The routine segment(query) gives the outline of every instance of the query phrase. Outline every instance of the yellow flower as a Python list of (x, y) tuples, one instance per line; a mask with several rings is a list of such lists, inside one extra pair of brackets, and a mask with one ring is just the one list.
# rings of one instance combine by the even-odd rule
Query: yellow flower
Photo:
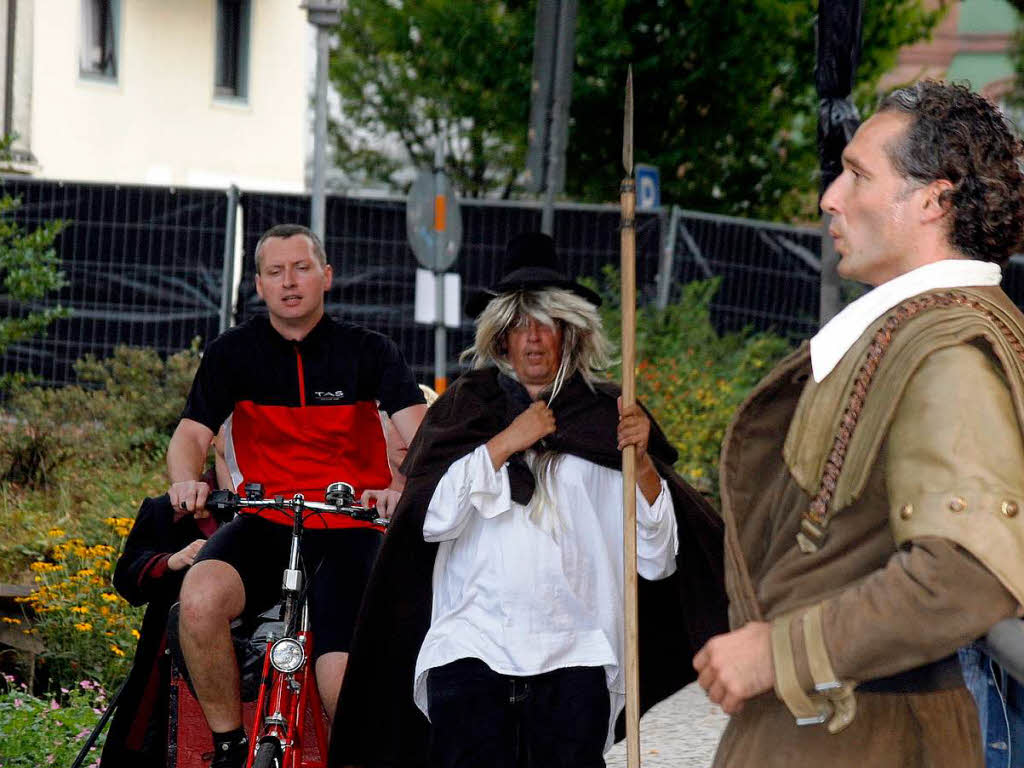
[(138, 630), (134, 629), (131, 630), (131, 636), (132, 634), (133, 638), (138, 639), (140, 638), (140, 634)]
[(6, 617), (2, 617), (3, 622), (10, 625), (17, 625), (21, 623), (20, 619), (8, 617), (4, 616)]
[(47, 532), (47, 536), (51, 538), (59, 538), (64, 536), (66, 532), (62, 529), (57, 527), (53, 527)]
[(72, 613), (81, 614), (88, 614), (90, 609), (86, 606), (73, 606), (69, 609)]
[(76, 623), (74, 626), (76, 630), (84, 632), (92, 631), (92, 624), (87, 622), (83, 622), (81, 623)]
[(107, 602), (116, 602), (119, 600), (119, 596), (115, 594), (105, 592), (100, 595), (102, 599)]
[(125, 652), (116, 645), (110, 644), (110, 649), (115, 655), (121, 657), (125, 656)]
[(95, 574), (94, 570), (86, 568), (87, 569), (80, 569), (76, 575), (80, 577), (85, 578), (92, 576)]

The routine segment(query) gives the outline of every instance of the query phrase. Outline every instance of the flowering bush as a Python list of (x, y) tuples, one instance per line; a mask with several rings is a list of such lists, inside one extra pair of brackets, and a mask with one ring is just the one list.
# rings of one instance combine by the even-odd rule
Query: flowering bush
[[(12, 676), (4, 674), (0, 683), (0, 768), (35, 768), (48, 765), (69, 766), (76, 757), (107, 703), (107, 695), (103, 688), (87, 679), (61, 690), (57, 698), (37, 698), (28, 692), (24, 683), (17, 684)], [(98, 767), (98, 758), (105, 737), (101, 736), (90, 752), (85, 764), (89, 768)]]
[[(791, 347), (787, 340), (773, 334), (744, 332), (719, 334), (711, 323), (710, 305), (720, 283), (717, 279), (692, 282), (683, 286), (680, 298), (661, 310), (651, 304), (638, 310), (636, 336), (636, 381), (638, 398), (653, 414), (679, 453), (675, 469), (697, 488), (718, 499), (718, 461), (725, 430), (735, 410), (749, 391)], [(607, 334), (617, 347), (620, 338), (621, 314), (618, 290), (619, 276), (614, 269), (606, 268), (601, 285), (590, 283), (603, 295), (602, 318)], [(615, 380), (621, 377), (617, 367), (609, 373)]]
[(38, 634), (46, 648), (44, 657), (49, 666), (51, 684), (67, 685), (86, 676), (112, 687), (125, 677), (129, 669), (142, 610), (134, 608), (115, 592), (111, 583), (112, 570), (133, 521), (124, 517), (109, 517), (104, 520), (109, 534), (104, 541), (88, 544), (82, 538), (70, 538), (59, 528), (50, 529), (48, 536), (54, 543), (48, 560), (40, 560), (31, 565), (36, 586), (30, 596), (19, 600), (30, 605), (37, 619), (30, 632)]

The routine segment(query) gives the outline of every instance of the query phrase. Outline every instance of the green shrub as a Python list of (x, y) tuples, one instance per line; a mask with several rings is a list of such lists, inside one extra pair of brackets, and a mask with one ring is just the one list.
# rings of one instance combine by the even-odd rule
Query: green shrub
[(52, 483), (57, 469), (73, 460), (102, 465), (133, 458), (163, 456), (186, 397), (199, 360), (198, 339), (191, 348), (163, 360), (151, 349), (117, 347), (112, 357), (102, 360), (87, 356), (75, 364), (81, 385), (51, 388), (19, 383), (12, 386), (6, 409), (6, 419), (0, 431), (0, 479), (6, 482), (42, 488)]
[[(719, 286), (719, 279), (686, 283), (679, 299), (661, 310), (652, 304), (637, 310), (636, 381), (638, 399), (647, 406), (679, 452), (675, 468), (698, 489), (718, 499), (718, 461), (724, 432), (735, 410), (749, 391), (791, 347), (788, 341), (774, 334), (745, 331), (719, 335), (710, 321), (710, 304)], [(590, 283), (603, 295), (602, 318), (609, 336), (618, 348), (621, 336), (621, 315), (618, 272), (607, 267), (601, 284)], [(621, 369), (617, 366), (609, 374), (617, 380), (621, 380)]]

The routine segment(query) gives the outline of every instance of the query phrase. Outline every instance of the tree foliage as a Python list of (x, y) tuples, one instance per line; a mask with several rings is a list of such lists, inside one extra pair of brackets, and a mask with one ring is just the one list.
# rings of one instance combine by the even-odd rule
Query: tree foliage
[[(593, 201), (614, 200), (618, 190), (623, 86), (627, 64), (633, 63), (636, 86), (635, 157), (661, 168), (663, 200), (690, 208), (785, 219), (814, 212), (816, 201), (815, 0), (594, 0), (579, 4), (566, 192), (572, 198)], [(354, 179), (398, 183), (403, 165), (430, 165), (437, 129), (446, 125), (452, 137), (446, 159), (459, 190), (465, 195), (516, 194), (525, 154), (535, 2), (489, 0), (351, 0), (338, 31), (339, 45), (332, 60), (331, 77), (340, 94), (345, 121), (334, 128), (337, 164)], [(928, 11), (920, 0), (874, 0), (865, 4), (864, 47), (858, 75), (860, 101), (870, 101), (877, 79), (894, 64), (898, 49), (927, 35), (945, 9)]]
[[(20, 204), (19, 199), (4, 194), (0, 199), (0, 306), (4, 306), (0, 318), (0, 355), (12, 344), (40, 333), (56, 318), (66, 316), (68, 311), (59, 306), (38, 308), (33, 305), (49, 293), (58, 290), (65, 285), (65, 279), (59, 268), (59, 260), (53, 245), (64, 225), (61, 221), (49, 222), (35, 229), (26, 230), (13, 219), (13, 213)], [(0, 140), (0, 165), (9, 158), (10, 137)]]
[(447, 169), (459, 193), (467, 197), (512, 189), (524, 163), (532, 49), (533, 13), (526, 2), (496, 2), (492, 0), (350, 0), (337, 31), (338, 45), (330, 61), (330, 78), (339, 95), (344, 121), (331, 126), (336, 163), (355, 183), (384, 182), (398, 187), (410, 180), (401, 173), (410, 166), (432, 167), (435, 143), (443, 128), (447, 134), (445, 152)]

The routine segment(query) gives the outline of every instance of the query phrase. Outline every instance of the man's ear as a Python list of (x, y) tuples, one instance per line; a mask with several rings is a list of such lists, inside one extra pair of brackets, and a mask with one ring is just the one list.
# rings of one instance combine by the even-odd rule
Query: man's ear
[(263, 294), (260, 275), (258, 271), (255, 276), (255, 286), (258, 296), (263, 299)]
[(953, 189), (953, 183), (946, 179), (939, 179), (930, 183), (922, 190), (923, 194), (921, 205), (921, 223), (928, 223), (940, 219), (947, 214), (950, 208), (950, 203), (944, 194)]

